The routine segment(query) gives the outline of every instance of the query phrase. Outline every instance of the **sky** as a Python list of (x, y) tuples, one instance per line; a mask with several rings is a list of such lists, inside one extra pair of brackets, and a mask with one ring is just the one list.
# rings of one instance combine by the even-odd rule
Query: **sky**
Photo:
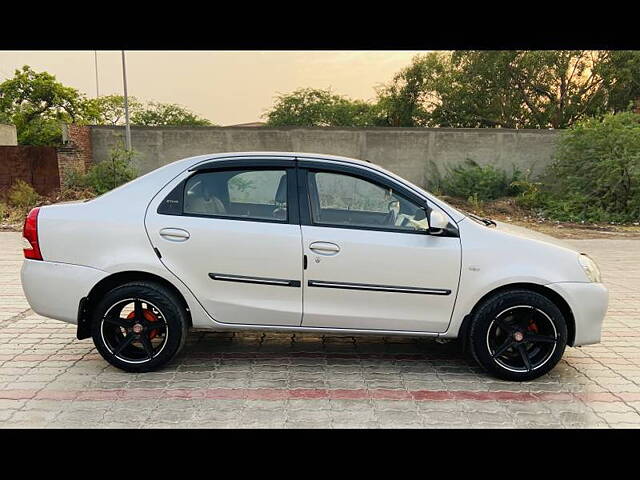
[[(272, 106), (276, 95), (304, 87), (331, 88), (333, 92), (364, 100), (375, 99), (375, 86), (389, 81), (397, 71), (408, 65), (417, 51), (126, 51), (126, 61), (128, 94), (141, 100), (179, 104), (219, 125), (231, 125), (265, 120), (260, 116)], [(0, 51), (0, 81), (12, 76), (15, 69), (27, 64), (37, 71), (46, 71), (56, 76), (62, 84), (76, 88), (90, 97), (96, 97), (95, 51)], [(98, 90), (100, 95), (123, 94), (121, 51), (98, 51)]]

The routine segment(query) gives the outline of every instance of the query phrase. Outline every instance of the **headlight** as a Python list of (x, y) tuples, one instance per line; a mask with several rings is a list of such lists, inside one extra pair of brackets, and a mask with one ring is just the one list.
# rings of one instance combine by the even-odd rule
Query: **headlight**
[(588, 255), (584, 254), (580, 254), (578, 258), (581, 265), (588, 279), (592, 282), (601, 283), (601, 273), (597, 265)]

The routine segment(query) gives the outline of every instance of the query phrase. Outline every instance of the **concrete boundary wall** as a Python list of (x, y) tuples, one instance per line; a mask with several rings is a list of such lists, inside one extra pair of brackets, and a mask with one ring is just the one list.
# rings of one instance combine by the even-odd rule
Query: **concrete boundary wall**
[[(370, 161), (390, 170), (421, 186), (426, 186), (429, 178), (445, 172), (449, 168), (469, 158), (483, 165), (490, 164), (509, 171), (516, 167), (523, 171), (530, 170), (533, 175), (539, 174), (552, 160), (559, 131), (545, 130), (413, 128), (280, 128), (258, 127), (131, 127), (133, 149), (139, 153), (135, 161), (142, 174), (179, 159), (200, 154), (241, 151), (291, 151), (342, 155)], [(124, 139), (124, 128), (120, 126), (91, 126), (92, 161), (102, 161), (109, 158), (109, 151)]]
[(15, 126), (13, 125), (0, 124), (0, 146), (17, 146), (17, 131)]

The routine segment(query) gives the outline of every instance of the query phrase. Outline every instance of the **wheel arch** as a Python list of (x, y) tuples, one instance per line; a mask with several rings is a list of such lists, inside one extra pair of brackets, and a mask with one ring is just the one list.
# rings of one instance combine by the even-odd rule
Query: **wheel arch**
[(89, 338), (91, 334), (90, 318), (94, 307), (101, 296), (110, 290), (120, 285), (135, 281), (144, 281), (156, 283), (161, 285), (176, 295), (187, 313), (189, 327), (192, 327), (192, 319), (190, 310), (187, 302), (182, 293), (168, 280), (158, 275), (152, 273), (140, 271), (125, 271), (112, 274), (99, 281), (90, 291), (88, 295), (80, 300), (78, 311), (77, 332), (77, 338), (82, 339)]
[(497, 293), (512, 290), (531, 290), (544, 296), (554, 303), (560, 310), (567, 322), (567, 345), (573, 346), (575, 339), (576, 328), (574, 315), (567, 301), (559, 294), (551, 289), (539, 284), (520, 282), (522, 283), (513, 283), (500, 286), (488, 292), (477, 301), (472, 309), (464, 318), (459, 330), (458, 336), (462, 339), (465, 350), (467, 347), (468, 331), (471, 321), (470, 321), (479, 306), (489, 297)]

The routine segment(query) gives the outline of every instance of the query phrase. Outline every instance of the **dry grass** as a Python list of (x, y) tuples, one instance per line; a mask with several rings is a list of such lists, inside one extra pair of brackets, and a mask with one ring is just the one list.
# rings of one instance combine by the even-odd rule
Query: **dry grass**
[(72, 201), (83, 201), (95, 197), (95, 195), (90, 189), (64, 189), (46, 197), (41, 196), (35, 204), (21, 207), (12, 205), (8, 202), (5, 195), (1, 195), (3, 192), (0, 193), (0, 231), (21, 231), (23, 226), (24, 220), (28, 212), (34, 207), (39, 206)]
[(540, 217), (533, 212), (517, 205), (514, 198), (510, 197), (484, 202), (480, 204), (473, 204), (467, 201), (457, 198), (441, 196), (446, 202), (459, 209), (496, 220), (521, 226), (560, 238), (584, 239), (593, 238), (640, 238), (640, 224), (587, 223), (561, 222)]

